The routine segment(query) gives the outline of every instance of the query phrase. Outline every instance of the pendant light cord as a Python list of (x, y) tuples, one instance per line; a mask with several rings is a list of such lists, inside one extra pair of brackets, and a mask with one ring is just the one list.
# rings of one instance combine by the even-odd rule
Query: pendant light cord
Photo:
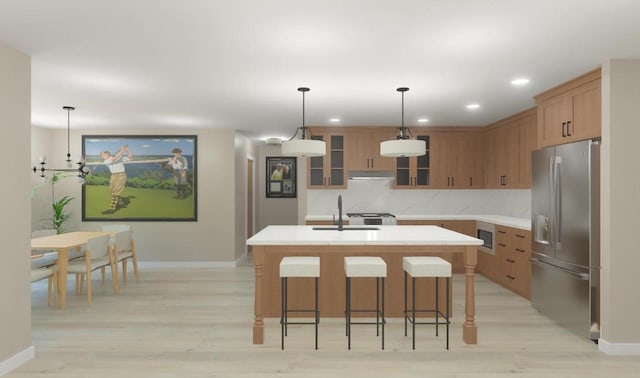
[(68, 117), (67, 132), (67, 162), (68, 162), (72, 161), (70, 159), (70, 108), (67, 108)]
[(305, 117), (305, 92), (307, 91), (302, 91), (303, 102), (302, 111), (302, 138), (303, 140), (306, 139)]
[(402, 98), (401, 103), (402, 106), (401, 111), (401, 123), (400, 134), (398, 139), (409, 139), (409, 136), (404, 124), (404, 93), (410, 89), (406, 87), (401, 87), (396, 90), (402, 93), (401, 94)]

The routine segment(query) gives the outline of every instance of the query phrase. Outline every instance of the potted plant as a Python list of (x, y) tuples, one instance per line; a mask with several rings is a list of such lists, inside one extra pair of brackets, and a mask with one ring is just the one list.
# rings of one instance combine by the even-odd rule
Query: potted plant
[(52, 207), (52, 217), (44, 219), (49, 221), (52, 229), (56, 230), (57, 234), (60, 234), (64, 232), (63, 225), (70, 217), (71, 213), (65, 210), (65, 207), (75, 198), (70, 196), (66, 195), (56, 201), (55, 198), (55, 184), (65, 177), (68, 177), (59, 172), (55, 172), (47, 179), (32, 189), (32, 196), (47, 184), (50, 184), (51, 189)]

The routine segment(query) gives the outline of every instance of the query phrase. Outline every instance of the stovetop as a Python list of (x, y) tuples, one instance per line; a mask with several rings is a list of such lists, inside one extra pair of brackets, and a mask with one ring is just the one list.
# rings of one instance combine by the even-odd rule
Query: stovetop
[(349, 217), (361, 217), (365, 218), (380, 217), (395, 217), (395, 215), (388, 213), (375, 213), (371, 212), (373, 213), (347, 213), (346, 215)]

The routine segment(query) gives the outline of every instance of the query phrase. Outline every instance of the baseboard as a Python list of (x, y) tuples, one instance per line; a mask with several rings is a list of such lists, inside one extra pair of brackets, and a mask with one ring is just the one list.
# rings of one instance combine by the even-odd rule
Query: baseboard
[(236, 261), (223, 262), (209, 261), (138, 261), (139, 268), (143, 269), (146, 268), (233, 268), (237, 266)]
[(627, 356), (633, 356), (640, 355), (640, 343), (610, 343), (605, 340), (600, 338), (598, 342), (598, 349), (608, 355)]
[(19, 367), (29, 361), (35, 357), (35, 346), (30, 346), (30, 347), (4, 361), (0, 362), (0, 377)]

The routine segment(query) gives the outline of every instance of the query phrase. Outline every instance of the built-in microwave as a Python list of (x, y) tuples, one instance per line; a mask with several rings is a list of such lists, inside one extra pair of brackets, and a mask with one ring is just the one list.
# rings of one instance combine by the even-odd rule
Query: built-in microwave
[(479, 246), (479, 250), (493, 255), (495, 254), (495, 226), (494, 224), (477, 221), (476, 224), (476, 234), (477, 238), (483, 240), (483, 245)]

